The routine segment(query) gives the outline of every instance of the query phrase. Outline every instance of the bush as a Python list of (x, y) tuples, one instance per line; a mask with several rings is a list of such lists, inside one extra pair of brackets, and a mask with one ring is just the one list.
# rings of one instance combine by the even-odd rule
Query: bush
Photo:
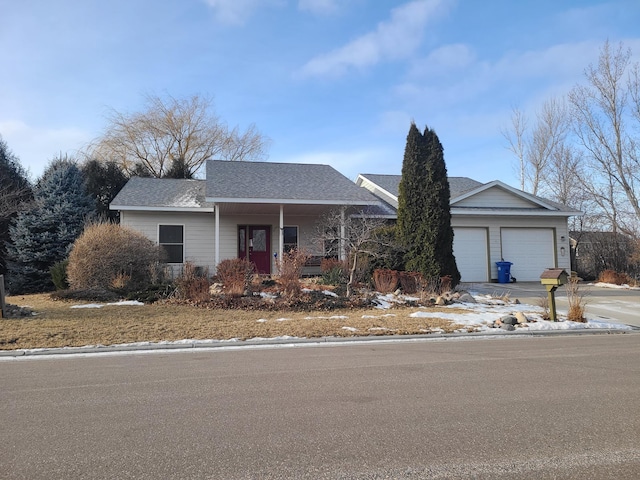
[(422, 283), (422, 277), (420, 273), (416, 272), (398, 272), (399, 281), (401, 290), (405, 294), (413, 294), (417, 293)]
[(64, 290), (69, 288), (69, 285), (67, 275), (67, 268), (69, 263), (69, 259), (63, 261), (55, 263), (50, 269), (51, 278), (56, 290)]
[(294, 249), (288, 252), (284, 252), (282, 256), (277, 262), (278, 270), (278, 280), (282, 287), (284, 296), (290, 298), (294, 298), (300, 295), (301, 289), (299, 281), (302, 275), (302, 271), (305, 264), (309, 257), (303, 250)]
[(208, 279), (208, 271), (202, 271), (192, 263), (188, 262), (184, 266), (183, 272), (175, 281), (176, 288), (179, 298), (183, 300), (188, 300), (194, 302), (202, 302), (210, 300), (210, 283)]
[(321, 260), (320, 268), (322, 276), (321, 281), (322, 284), (327, 285), (341, 286), (346, 284), (348, 280), (348, 267), (345, 262), (333, 257), (325, 258)]
[(160, 247), (143, 235), (129, 228), (111, 223), (97, 223), (88, 226), (74, 244), (69, 257), (69, 263), (67, 270), (69, 285), (74, 289), (114, 289), (128, 291), (150, 285), (154, 268), (163, 256)]
[(221, 261), (217, 266), (216, 273), (219, 281), (223, 284), (225, 293), (235, 297), (243, 296), (244, 292), (249, 290), (253, 276), (255, 272), (255, 265), (245, 259), (236, 258)]
[(381, 293), (389, 293), (394, 291), (397, 289), (399, 278), (398, 271), (386, 269), (376, 269), (373, 273), (373, 280), (374, 286), (377, 291)]
[(569, 307), (567, 317), (568, 320), (576, 322), (585, 322), (586, 320), (584, 316), (585, 310), (584, 294), (579, 289), (579, 281), (577, 277), (571, 277), (568, 283), (565, 285), (568, 303)]
[(623, 273), (618, 273), (611, 269), (602, 271), (598, 277), (597, 281), (599, 282), (612, 284), (619, 285), (629, 285), (634, 281), (627, 274)]

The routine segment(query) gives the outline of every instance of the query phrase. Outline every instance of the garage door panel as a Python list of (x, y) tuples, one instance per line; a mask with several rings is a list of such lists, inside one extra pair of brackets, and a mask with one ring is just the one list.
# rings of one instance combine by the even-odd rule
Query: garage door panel
[(486, 228), (454, 228), (454, 235), (453, 250), (457, 265), (461, 275), (461, 282), (484, 282), (488, 281), (488, 237)]
[(537, 228), (503, 228), (501, 232), (502, 248), (502, 258), (506, 261), (512, 262), (511, 275), (520, 281), (537, 281), (544, 270), (555, 265), (554, 244), (553, 229)]

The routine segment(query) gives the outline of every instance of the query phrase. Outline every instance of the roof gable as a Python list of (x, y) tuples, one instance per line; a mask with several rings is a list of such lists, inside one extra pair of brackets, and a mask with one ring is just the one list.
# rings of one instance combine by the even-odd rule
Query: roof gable
[(285, 203), (355, 205), (371, 205), (379, 203), (379, 200), (367, 191), (357, 186), (350, 180), (329, 165), (262, 162), (246, 162), (213, 160), (207, 162), (206, 201), (220, 203), (224, 202), (247, 203)]
[(509, 186), (498, 180), (483, 184), (478, 187), (452, 199), (451, 203), (451, 207), (511, 208), (534, 208), (550, 210), (558, 210), (558, 208), (551, 203), (541, 198)]

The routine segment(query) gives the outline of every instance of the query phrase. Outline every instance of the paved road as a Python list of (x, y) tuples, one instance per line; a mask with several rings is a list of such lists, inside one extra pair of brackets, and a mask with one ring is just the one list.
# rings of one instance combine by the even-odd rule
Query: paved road
[(178, 478), (201, 479), (294, 478), (322, 479), (441, 478), (575, 479), (594, 478), (637, 479), (640, 472), (640, 334), (624, 334), (425, 341), (382, 344), (181, 353), (172, 352), (65, 359), (0, 360), (0, 477), (4, 479), (169, 479)]
[[(586, 303), (586, 311), (590, 318), (606, 321), (610, 321), (640, 327), (640, 290), (631, 290), (604, 288), (586, 284), (581, 284), (580, 288)], [(536, 305), (540, 297), (548, 295), (545, 289), (539, 282), (520, 282), (512, 284), (480, 283), (474, 284), (464, 284), (463, 287), (475, 292), (488, 294), (508, 292), (511, 299), (518, 298), (521, 302)], [(560, 287), (556, 292), (557, 309), (566, 313), (568, 306), (564, 287)]]

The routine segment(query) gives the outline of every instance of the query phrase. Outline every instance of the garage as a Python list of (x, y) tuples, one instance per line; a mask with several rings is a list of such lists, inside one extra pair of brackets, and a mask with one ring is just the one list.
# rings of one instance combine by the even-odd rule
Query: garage
[(453, 251), (462, 282), (484, 282), (489, 281), (487, 233), (487, 228), (454, 228), (454, 234)]
[(502, 258), (506, 261), (512, 262), (511, 275), (519, 281), (538, 281), (542, 272), (547, 268), (555, 267), (554, 241), (553, 229), (541, 228), (501, 228)]

